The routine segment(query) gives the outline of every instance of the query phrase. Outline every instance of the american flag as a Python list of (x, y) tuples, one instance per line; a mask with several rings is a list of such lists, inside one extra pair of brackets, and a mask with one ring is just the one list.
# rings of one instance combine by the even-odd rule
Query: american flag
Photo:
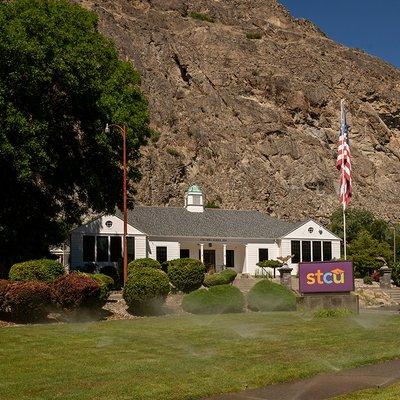
[(341, 173), (340, 184), (340, 202), (343, 206), (344, 209), (350, 202), (352, 194), (351, 162), (351, 157), (348, 134), (349, 128), (347, 124), (346, 115), (346, 111), (344, 106), (344, 102), (342, 99), (341, 106), (341, 120), (339, 141), (338, 148), (338, 153), (336, 167)]

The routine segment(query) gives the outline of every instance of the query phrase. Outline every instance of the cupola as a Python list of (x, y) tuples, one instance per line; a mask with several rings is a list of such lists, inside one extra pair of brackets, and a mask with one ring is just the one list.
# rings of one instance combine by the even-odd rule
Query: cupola
[(192, 212), (203, 212), (204, 210), (204, 197), (202, 192), (198, 185), (193, 185), (191, 186), (190, 186), (185, 195), (185, 207), (187, 211)]

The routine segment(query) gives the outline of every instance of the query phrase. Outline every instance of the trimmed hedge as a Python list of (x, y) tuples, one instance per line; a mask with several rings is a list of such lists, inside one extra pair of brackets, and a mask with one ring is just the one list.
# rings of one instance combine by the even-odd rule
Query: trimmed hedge
[(3, 311), (5, 311), (4, 306), (6, 294), (10, 283), (8, 280), (0, 279), (0, 312)]
[(65, 274), (65, 270), (63, 266), (58, 261), (49, 259), (41, 259), (37, 260), (32, 260), (19, 263), (13, 265), (10, 270), (9, 275), (9, 279), (12, 281), (31, 281), (35, 280), (49, 283), (52, 282), (61, 276)]
[(50, 308), (51, 298), (49, 285), (43, 282), (35, 281), (26, 281), (22, 282), (16, 282), (9, 285), (5, 296), (4, 307), (6, 311), (10, 313), (11, 317), (16, 320), (24, 322), (31, 322), (43, 320), (47, 315)]
[(155, 268), (145, 268), (141, 269), (135, 268), (130, 274), (123, 291), (123, 297), (133, 313), (141, 315), (150, 314), (160, 314), (160, 308), (164, 302), (170, 290), (170, 285), (166, 273), (159, 269)]
[(65, 311), (72, 311), (80, 309), (98, 309), (102, 307), (105, 301), (101, 296), (101, 285), (92, 278), (81, 273), (71, 273), (56, 280), (53, 284), (51, 290), (52, 301)]
[(201, 287), (203, 283), (205, 275), (205, 266), (201, 261), (189, 258), (182, 258), (169, 261), (168, 270), (168, 276), (172, 284), (176, 289), (185, 293), (188, 293)]
[(142, 259), (137, 259), (133, 261), (128, 264), (128, 275), (136, 268), (150, 268), (161, 269), (161, 264), (156, 260), (149, 258), (140, 258)]
[(220, 285), (228, 284), (232, 283), (235, 279), (237, 275), (237, 272), (231, 268), (228, 268), (218, 273), (210, 274), (211, 275), (206, 275), (203, 284), (204, 286), (208, 287)]
[(295, 310), (296, 306), (296, 297), (293, 292), (284, 286), (273, 282), (267, 279), (264, 279), (254, 285), (248, 294), (248, 308), (254, 311), (286, 311)]
[(217, 286), (214, 286), (208, 289), (200, 289), (188, 294), (183, 297), (182, 306), (185, 311), (195, 314), (214, 314), (227, 313), (242, 312), (245, 305), (245, 297), (237, 287), (230, 285), (221, 285)]

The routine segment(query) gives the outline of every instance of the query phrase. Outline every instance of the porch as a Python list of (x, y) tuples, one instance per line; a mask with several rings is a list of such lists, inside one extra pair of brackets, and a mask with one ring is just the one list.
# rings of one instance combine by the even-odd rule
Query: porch
[(239, 273), (246, 272), (246, 263), (247, 245), (244, 243), (209, 241), (195, 242), (183, 241), (179, 243), (180, 258), (193, 258), (202, 261), (208, 269), (214, 269), (218, 271), (222, 270), (224, 267), (233, 268)]

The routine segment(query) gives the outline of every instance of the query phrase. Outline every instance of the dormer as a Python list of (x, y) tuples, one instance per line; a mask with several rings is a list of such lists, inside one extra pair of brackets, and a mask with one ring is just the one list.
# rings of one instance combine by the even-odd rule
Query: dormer
[(187, 211), (192, 212), (203, 212), (204, 210), (204, 197), (202, 192), (200, 188), (196, 185), (191, 185), (185, 195), (185, 207)]

